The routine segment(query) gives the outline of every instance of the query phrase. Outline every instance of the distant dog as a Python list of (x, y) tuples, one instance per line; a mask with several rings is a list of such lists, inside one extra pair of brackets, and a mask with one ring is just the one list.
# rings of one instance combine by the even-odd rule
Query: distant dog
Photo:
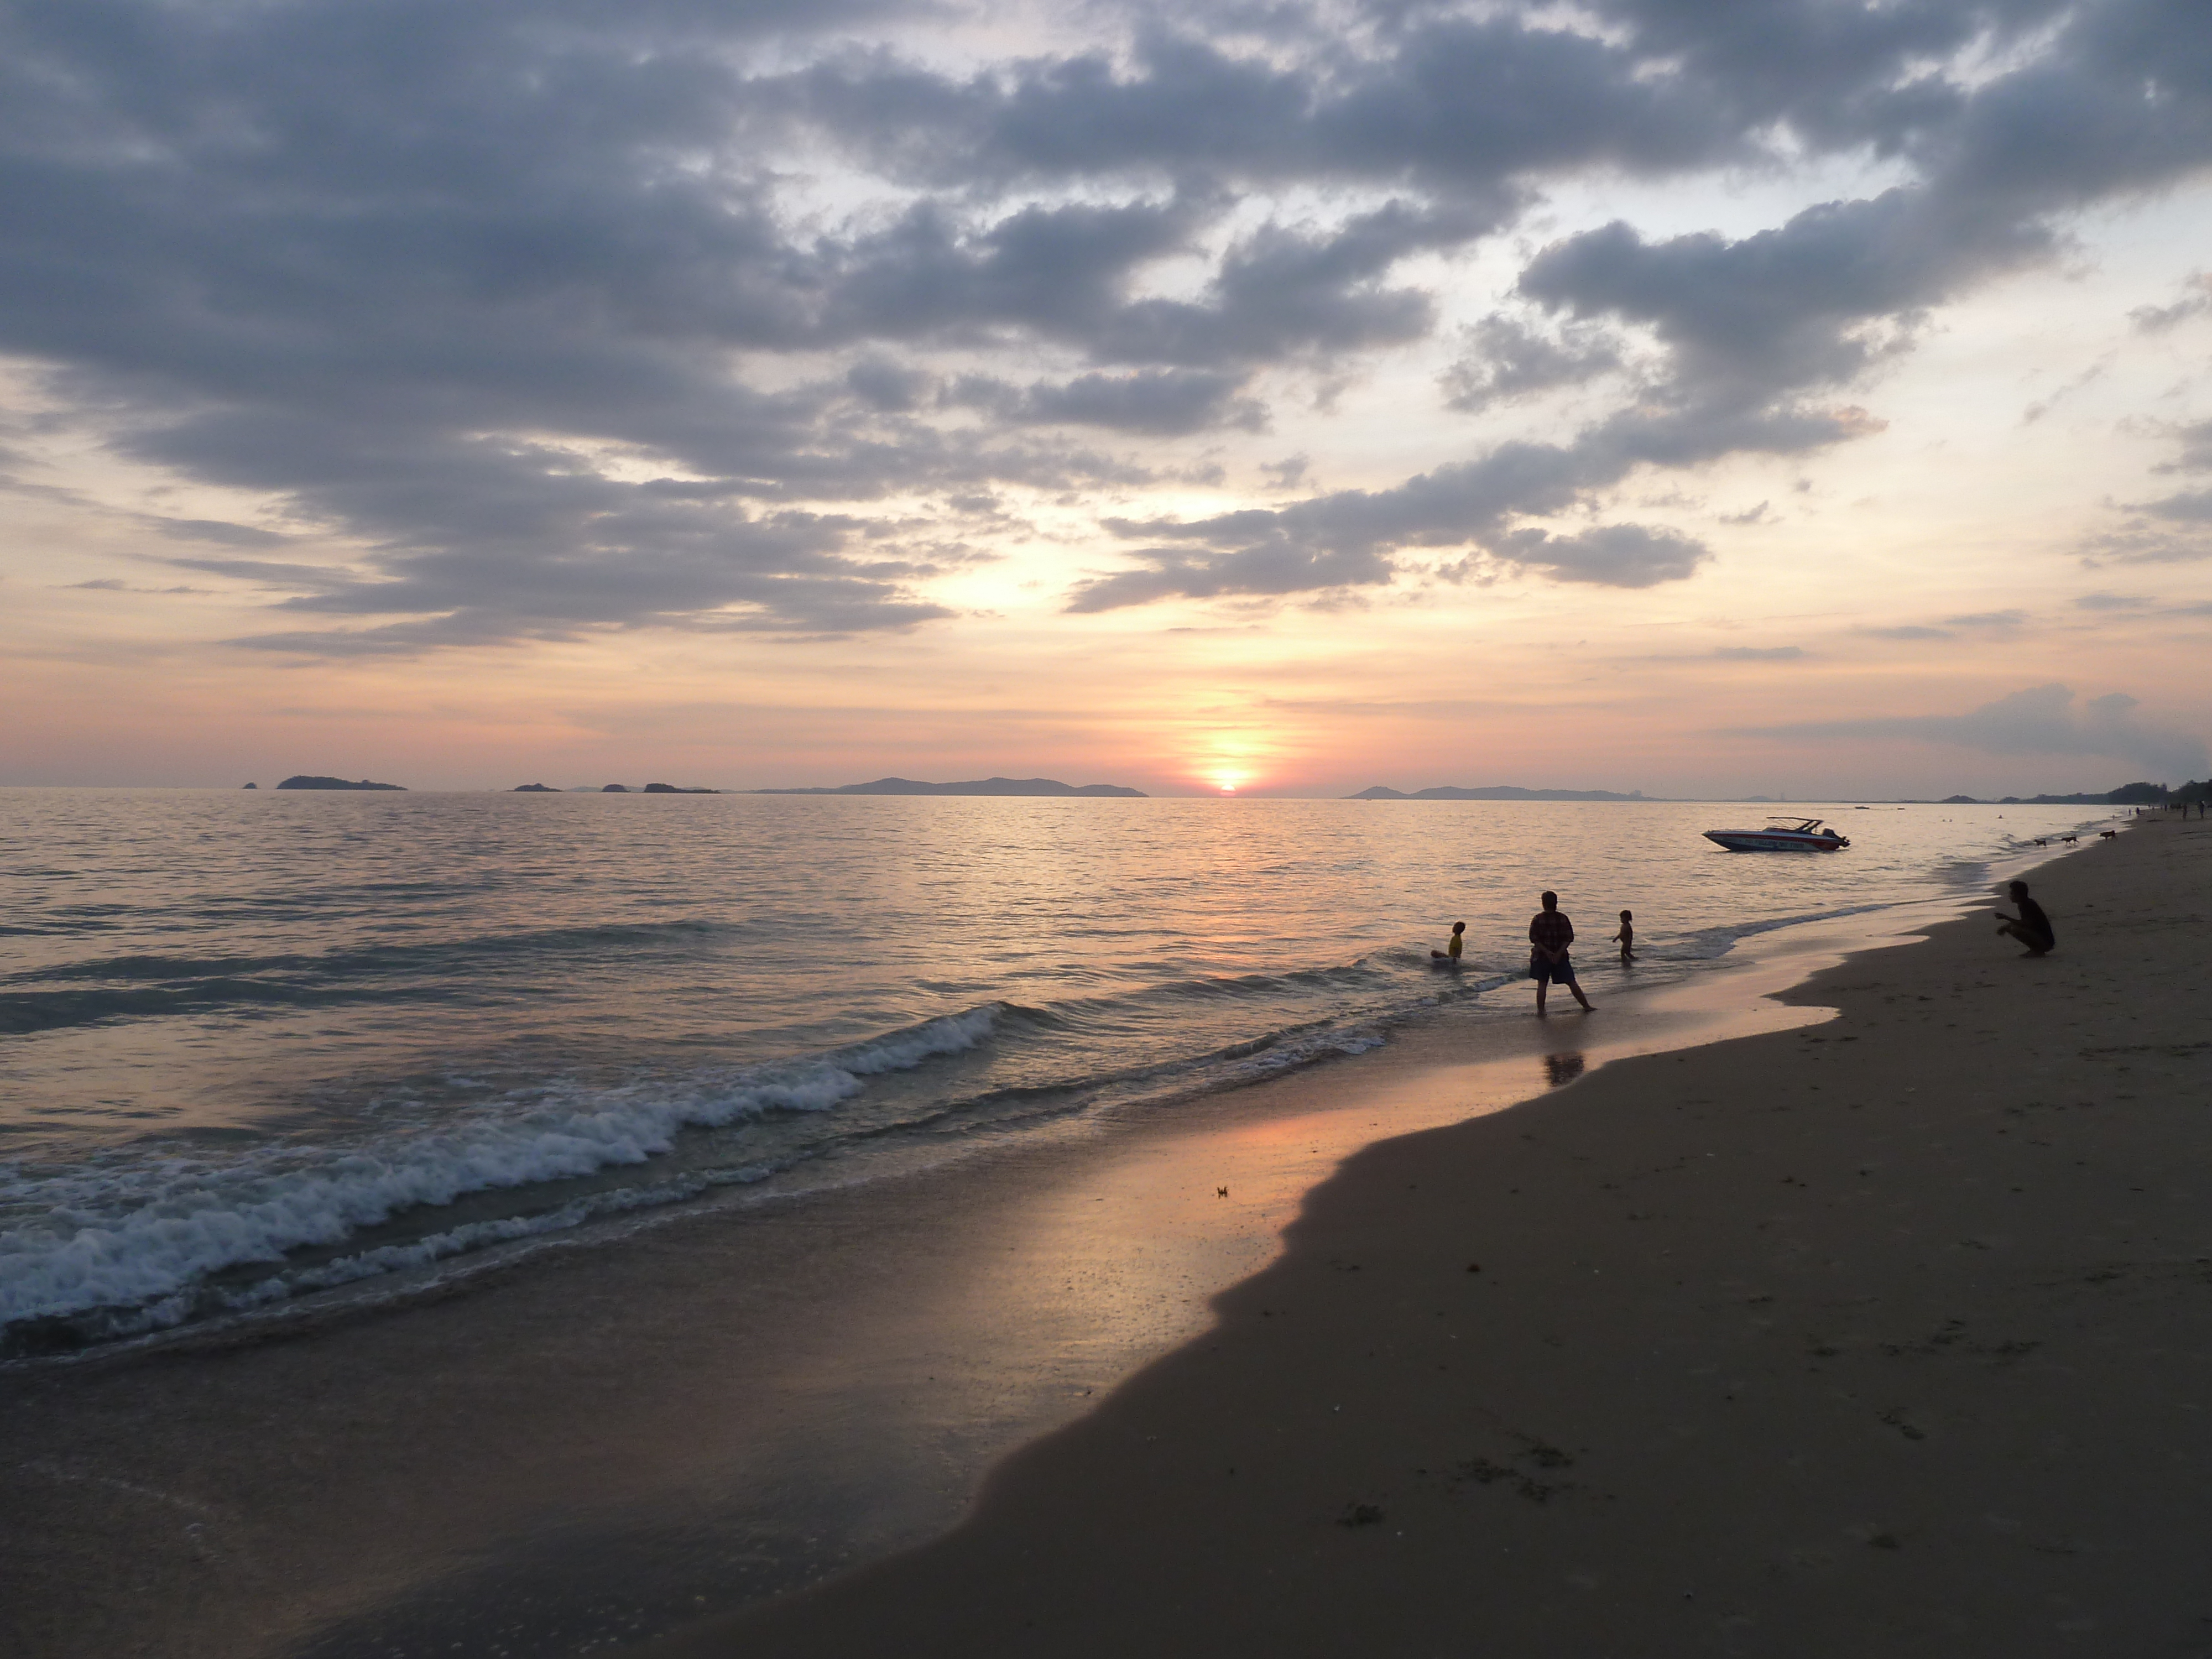
[(2078, 836), (2074, 835), (2068, 835), (2059, 838), (2063, 843), (2069, 845), (2075, 844), (2078, 841)]
[(2100, 838), (2107, 840), (2117, 839), (2118, 831), (2110, 830), (2100, 833)]
[(1217, 1197), (1224, 1199), (1229, 1197), (1229, 1188), (1225, 1186), (1217, 1187)]
[(2045, 847), (2048, 845), (2048, 838), (2042, 837), (2033, 839), (2033, 845), (2039, 847)]

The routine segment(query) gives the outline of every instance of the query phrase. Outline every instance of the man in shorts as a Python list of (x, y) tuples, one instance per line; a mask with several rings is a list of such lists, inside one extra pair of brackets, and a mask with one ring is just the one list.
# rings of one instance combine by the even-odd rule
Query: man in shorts
[(1532, 945), (1529, 970), (1536, 983), (1537, 1013), (1545, 1014), (1547, 988), (1553, 981), (1565, 986), (1585, 1011), (1593, 1011), (1592, 1006), (1580, 989), (1568, 954), (1575, 935), (1569, 916), (1559, 910), (1557, 893), (1547, 890), (1541, 895), (1542, 909), (1532, 919), (1528, 933)]

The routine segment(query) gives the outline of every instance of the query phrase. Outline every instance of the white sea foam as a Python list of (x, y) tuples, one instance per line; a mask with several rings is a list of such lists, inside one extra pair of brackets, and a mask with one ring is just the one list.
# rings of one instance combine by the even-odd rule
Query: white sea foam
[[(340, 1146), (266, 1148), (225, 1161), (206, 1157), (109, 1158), (60, 1177), (12, 1170), (0, 1176), (0, 1212), (21, 1218), (0, 1237), (0, 1323), (108, 1309), (103, 1334), (155, 1328), (190, 1316), (193, 1287), (214, 1273), (255, 1262), (276, 1262), (302, 1246), (334, 1246), (414, 1206), (447, 1205), (471, 1193), (580, 1176), (668, 1153), (683, 1129), (721, 1127), (774, 1112), (824, 1112), (860, 1092), (864, 1079), (976, 1046), (992, 1034), (1000, 1004), (939, 1018), (804, 1062), (604, 1088), (568, 1085), (540, 1091), (518, 1116), (489, 1112)], [(531, 1216), (469, 1223), (429, 1237), (366, 1251), (214, 1298), (234, 1307), (433, 1260), (456, 1251), (569, 1224), (637, 1198), (614, 1194)]]

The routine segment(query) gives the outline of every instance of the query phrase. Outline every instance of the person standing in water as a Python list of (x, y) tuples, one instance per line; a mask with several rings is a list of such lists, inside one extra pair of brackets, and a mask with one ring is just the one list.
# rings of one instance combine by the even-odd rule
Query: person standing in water
[(1447, 950), (1443, 951), (1432, 951), (1431, 954), (1433, 961), (1445, 962), (1455, 966), (1459, 964), (1462, 957), (1463, 939), (1466, 925), (1463, 921), (1453, 924)]
[(1577, 983), (1569, 954), (1575, 935), (1570, 918), (1558, 908), (1557, 893), (1547, 890), (1540, 896), (1542, 909), (1532, 919), (1528, 933), (1532, 945), (1529, 970), (1536, 982), (1537, 1013), (1544, 1015), (1548, 985), (1554, 982), (1565, 985), (1585, 1011), (1595, 1011)]
[(1620, 945), (1620, 961), (1625, 965), (1634, 962), (1632, 912), (1625, 909), (1620, 913), (1620, 930), (1613, 939)]
[(2002, 925), (1996, 930), (2000, 937), (2012, 937), (2027, 946), (2027, 956), (2042, 957), (2055, 947), (2055, 930), (2039, 904), (2030, 896), (2027, 883), (2016, 879), (2008, 884), (2008, 894), (2021, 913), (2016, 918), (2001, 911), (1996, 913)]

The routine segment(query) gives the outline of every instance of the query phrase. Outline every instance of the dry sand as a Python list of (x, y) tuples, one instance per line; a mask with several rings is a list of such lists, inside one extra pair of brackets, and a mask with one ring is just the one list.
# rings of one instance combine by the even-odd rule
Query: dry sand
[(1217, 1325), (997, 1469), (970, 1518), (936, 1542), (652, 1649), (660, 1659), (882, 1655), (1662, 1656), (2212, 1655), (2212, 1022), (2197, 963), (2211, 945), (2212, 830), (2154, 822), (2034, 873), (2062, 942), (2051, 958), (2025, 960), (1978, 915), (1825, 971), (1787, 1000), (1841, 1011), (1817, 1026), (1614, 1063), (1529, 1106), (1373, 1145), (1310, 1194), (1280, 1260), (1216, 1299)]

